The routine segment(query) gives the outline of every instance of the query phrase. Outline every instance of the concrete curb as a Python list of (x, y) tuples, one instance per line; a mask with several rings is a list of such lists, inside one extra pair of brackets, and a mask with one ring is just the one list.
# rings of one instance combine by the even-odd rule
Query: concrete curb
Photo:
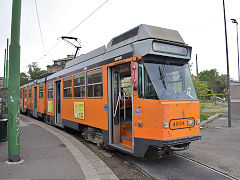
[(216, 112), (221, 111), (228, 110), (228, 108), (220, 108), (216, 109), (202, 109), (199, 111), (204, 112)]
[(56, 128), (43, 123), (26, 116), (23, 116), (26, 120), (46, 130), (54, 135), (62, 141), (68, 149), (81, 168), (83, 172), (86, 179), (118, 179), (117, 177), (107, 165), (96, 155), (84, 145), (82, 143), (72, 136)]
[(210, 122), (220, 117), (222, 115), (220, 114), (216, 114), (210, 117), (206, 120), (200, 123), (200, 127), (201, 127)]

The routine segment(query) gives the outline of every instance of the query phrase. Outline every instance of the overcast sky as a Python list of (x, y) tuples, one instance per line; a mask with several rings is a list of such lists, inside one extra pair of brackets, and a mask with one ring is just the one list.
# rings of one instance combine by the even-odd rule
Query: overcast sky
[[(86, 53), (100, 46), (105, 45), (114, 37), (140, 24), (147, 24), (177, 30), (181, 35), (186, 43), (193, 47), (191, 63), (193, 63), (193, 69), (192, 73), (196, 74), (195, 65), (195, 54), (198, 53), (199, 71), (215, 68), (222, 74), (226, 74), (226, 62), (225, 43), (222, 0), (124, 0), (109, 0), (107, 3), (69, 35), (70, 36), (78, 37), (82, 42), (82, 48), (79, 53)], [(66, 57), (67, 54), (72, 54), (76, 51), (65, 42), (56, 39), (67, 34), (106, 0), (37, 0), (37, 4), (43, 37), (44, 49), (42, 43), (37, 19), (37, 15), (35, 5), (35, 0), (22, 0), (21, 33), (20, 41), (21, 49), (21, 72), (27, 72), (27, 65), (33, 62), (37, 62), (42, 69), (46, 69), (46, 66), (52, 64), (52, 60)], [(232, 24), (230, 19), (235, 18), (240, 22), (240, 0), (225, 0), (227, 21), (230, 68), (230, 76), (237, 81), (237, 55), (236, 28), (235, 24)], [(10, 37), (12, 0), (0, 0), (0, 76), (3, 76), (4, 49), (6, 48), (6, 39)], [(51, 48), (58, 42), (59, 42), (55, 48)]]

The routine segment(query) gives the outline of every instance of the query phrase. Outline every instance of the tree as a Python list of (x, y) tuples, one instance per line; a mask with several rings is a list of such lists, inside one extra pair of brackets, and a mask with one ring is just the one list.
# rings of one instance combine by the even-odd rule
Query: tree
[(197, 78), (193, 79), (194, 84), (198, 98), (202, 100), (207, 98), (209, 90), (208, 87), (208, 83), (205, 81), (201, 81), (198, 76)]
[(32, 64), (30, 64), (26, 67), (28, 67), (28, 73), (30, 77), (29, 81), (30, 80), (34, 80), (37, 79), (42, 75), (48, 72), (45, 70), (41, 70), (41, 68), (39, 68), (37, 62), (32, 62)]
[(26, 73), (22, 72), (20, 74), (20, 86), (24, 85), (25, 84), (29, 81), (29, 77)]
[(208, 83), (207, 84), (207, 86), (212, 97), (216, 95), (222, 97), (226, 97), (227, 91), (227, 75), (225, 74), (219, 75), (219, 73), (216, 69), (212, 69), (210, 70), (205, 70), (201, 72), (200, 72), (198, 77), (200, 81)]
[(217, 70), (216, 69), (213, 69), (209, 70), (205, 70), (199, 73), (199, 77), (198, 75), (200, 81), (206, 81), (208, 85), (208, 88), (213, 90), (215, 94), (216, 93), (217, 93), (218, 88), (218, 84), (219, 74)]

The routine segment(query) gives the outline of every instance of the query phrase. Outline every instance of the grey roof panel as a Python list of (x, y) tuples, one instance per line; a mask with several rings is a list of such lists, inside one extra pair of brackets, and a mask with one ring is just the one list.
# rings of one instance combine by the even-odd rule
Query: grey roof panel
[(96, 57), (105, 53), (106, 49), (105, 45), (102, 46), (86, 54), (83, 54), (70, 61), (66, 63), (66, 67), (64, 68), (68, 68), (82, 62), (92, 58)]
[[(132, 43), (136, 41), (140, 41), (146, 39), (156, 39), (164, 41), (173, 42), (184, 44), (186, 44), (185, 43), (180, 35), (177, 30), (172, 30), (164, 28), (153, 26), (142, 24), (138, 26), (118, 36), (114, 38), (108, 43), (107, 48), (107, 52), (126, 45)], [(114, 41), (116, 38), (120, 38), (122, 36), (123, 41), (120, 42), (115, 44)], [(137, 34), (135, 33), (136, 31), (137, 28), (138, 30)], [(127, 39), (126, 38), (126, 37), (131, 37)], [(130, 32), (134, 32), (134, 34), (132, 33)]]

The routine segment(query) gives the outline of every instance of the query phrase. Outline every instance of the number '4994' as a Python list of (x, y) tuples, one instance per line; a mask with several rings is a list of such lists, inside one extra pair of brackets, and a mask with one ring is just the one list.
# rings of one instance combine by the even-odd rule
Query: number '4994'
[(185, 125), (184, 121), (176, 121), (178, 122), (174, 122), (173, 124), (174, 128), (176, 126), (184, 126)]

